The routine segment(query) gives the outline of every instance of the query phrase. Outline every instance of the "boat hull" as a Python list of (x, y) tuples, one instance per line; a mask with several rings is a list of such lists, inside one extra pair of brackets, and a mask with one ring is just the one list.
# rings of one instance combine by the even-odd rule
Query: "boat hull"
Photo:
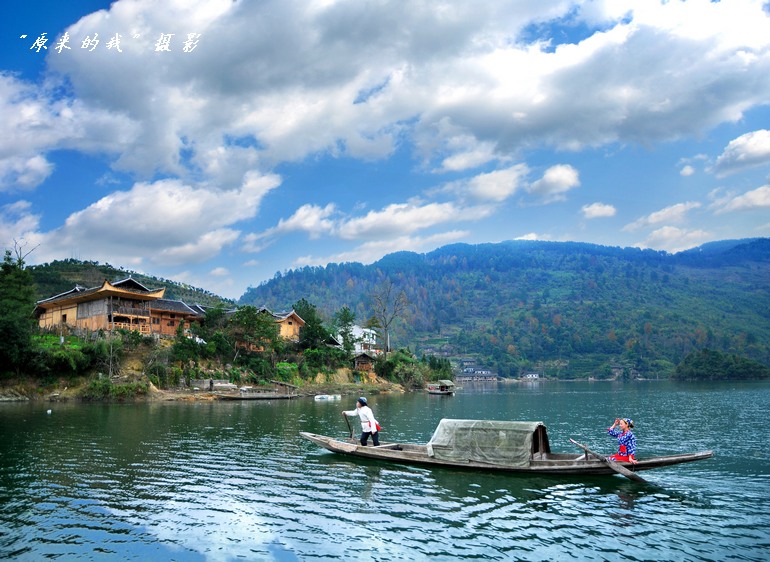
[(298, 394), (285, 394), (264, 392), (266, 393), (252, 393), (230, 394), (221, 394), (216, 396), (220, 400), (238, 401), (261, 400), (275, 400), (296, 398)]
[[(527, 467), (516, 467), (472, 461), (462, 462), (440, 459), (430, 456), (426, 445), (395, 443), (383, 443), (379, 446), (363, 446), (354, 439), (342, 440), (306, 432), (299, 432), (302, 437), (334, 453), (404, 464), (411, 464), (516, 473), (564, 475), (612, 475), (617, 473), (605, 463), (585, 454), (548, 453), (543, 455), (534, 455)], [(707, 459), (713, 456), (713, 451), (704, 451), (696, 453), (662, 456), (640, 460), (637, 464), (619, 463), (630, 470), (641, 471)]]

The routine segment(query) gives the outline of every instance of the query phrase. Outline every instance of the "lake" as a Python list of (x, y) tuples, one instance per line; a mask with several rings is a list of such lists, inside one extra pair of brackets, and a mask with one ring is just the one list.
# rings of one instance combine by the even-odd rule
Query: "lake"
[(382, 427), (381, 439), (426, 442), (441, 418), (537, 420), (547, 424), (552, 451), (578, 452), (570, 437), (609, 455), (617, 443), (605, 433), (615, 417), (634, 417), (640, 456), (714, 450), (713, 459), (643, 473), (649, 485), (619, 477), (536, 477), (401, 466), (334, 455), (297, 436), (301, 430), (343, 437), (348, 431), (340, 410), (354, 408), (355, 396), (343, 397), (342, 402), (316, 402), (309, 398), (273, 401), (116, 404), (34, 403), (0, 403), (0, 557), (16, 560), (175, 560), (180, 561), (429, 560), (720, 560), (770, 560), (770, 458), (766, 425), (770, 406), (770, 382), (693, 384), (652, 382), (546, 382), (466, 385), (453, 397), (417, 393), (367, 397)]

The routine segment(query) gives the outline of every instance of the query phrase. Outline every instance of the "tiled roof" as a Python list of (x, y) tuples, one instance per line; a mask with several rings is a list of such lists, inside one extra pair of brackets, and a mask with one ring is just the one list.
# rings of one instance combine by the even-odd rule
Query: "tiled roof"
[(95, 287), (87, 288), (77, 285), (72, 289), (63, 293), (44, 299), (39, 300), (36, 304), (40, 304), (49, 303), (74, 297), (82, 297), (100, 290), (107, 284), (124, 291), (140, 295), (154, 292), (160, 289), (149, 289), (134, 279), (129, 277), (124, 279), (111, 283), (106, 280), (100, 285)]
[(188, 315), (199, 315), (201, 314), (182, 301), (178, 300), (161, 299), (157, 299), (153, 301), (152, 300), (150, 305), (151, 309)]
[(48, 298), (37, 301), (37, 304), (51, 302), (58, 300), (67, 298), (73, 296), (74, 294), (81, 295), (86, 295), (90, 293), (96, 292), (101, 286), (88, 289), (80, 286), (81, 285), (76, 285), (73, 289)]

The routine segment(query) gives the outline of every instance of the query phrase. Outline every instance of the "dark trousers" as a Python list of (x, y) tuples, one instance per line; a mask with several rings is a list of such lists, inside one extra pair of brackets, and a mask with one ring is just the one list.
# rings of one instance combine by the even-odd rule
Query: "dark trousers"
[(360, 441), (363, 446), (367, 446), (369, 436), (371, 435), (373, 439), (373, 446), (379, 446), (379, 439), (378, 432), (363, 432)]

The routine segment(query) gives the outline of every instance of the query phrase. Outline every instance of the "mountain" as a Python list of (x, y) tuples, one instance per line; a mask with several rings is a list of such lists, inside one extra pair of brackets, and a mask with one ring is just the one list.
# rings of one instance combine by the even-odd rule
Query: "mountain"
[(50, 297), (71, 290), (76, 284), (88, 288), (99, 286), (106, 280), (113, 282), (130, 276), (149, 288), (157, 288), (166, 287), (165, 298), (173, 300), (181, 300), (189, 304), (200, 304), (206, 306), (214, 306), (222, 302), (232, 306), (233, 302), (213, 294), (205, 290), (172, 281), (138, 273), (96, 262), (69, 259), (54, 261), (46, 264), (29, 266), (27, 269), (31, 272), (36, 284), (38, 300)]
[(669, 374), (689, 352), (706, 348), (740, 355), (770, 366), (770, 238), (719, 241), (677, 254), (634, 248), (621, 248), (574, 242), (513, 241), (480, 245), (453, 244), (425, 254), (402, 252), (387, 255), (374, 264), (347, 263), (291, 270), (246, 291), (238, 302), (282, 310), (305, 297), (327, 321), (344, 305), (353, 311), (359, 324), (372, 316), (370, 296), (386, 278), (406, 294), (411, 304), (409, 314), (391, 331), (391, 341), (419, 353), (438, 353), (457, 358), (466, 356), (506, 377), (533, 370), (562, 377), (608, 376), (613, 374), (652, 376)]

